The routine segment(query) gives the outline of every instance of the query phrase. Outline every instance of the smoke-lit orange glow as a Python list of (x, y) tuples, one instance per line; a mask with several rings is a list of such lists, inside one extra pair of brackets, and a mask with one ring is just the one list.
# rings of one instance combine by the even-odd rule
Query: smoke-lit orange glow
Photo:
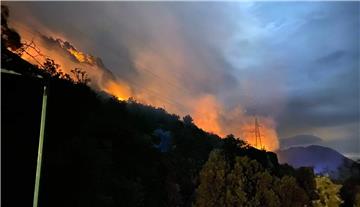
[[(55, 62), (61, 65), (60, 69), (65, 72), (71, 74), (70, 70), (76, 67), (84, 69), (88, 74), (91, 80), (91, 86), (104, 91), (115, 96), (120, 100), (126, 100), (131, 96), (143, 103), (165, 108), (169, 113), (176, 113), (182, 116), (190, 113), (196, 125), (204, 130), (218, 135), (224, 137), (229, 134), (233, 134), (237, 137), (246, 141), (251, 145), (258, 148), (264, 148), (269, 151), (277, 150), (279, 146), (277, 134), (275, 129), (276, 125), (271, 117), (267, 117), (257, 116), (259, 121), (262, 146), (255, 144), (255, 139), (254, 128), (255, 130), (254, 116), (250, 116), (244, 113), (244, 109), (240, 105), (232, 109), (226, 109), (216, 97), (210, 94), (204, 95), (194, 95), (183, 87), (185, 81), (180, 78), (185, 71), (181, 71), (187, 61), (184, 60), (185, 55), (180, 52), (167, 58), (162, 58), (168, 54), (167, 52), (159, 53), (153, 53), (153, 51), (143, 51), (139, 52), (133, 56), (132, 62), (139, 75), (135, 85), (131, 82), (122, 81), (112, 77), (107, 76), (105, 71), (97, 62), (97, 58), (93, 56), (80, 51), (73, 46), (65, 45), (65, 40), (56, 40), (62, 46), (58, 48), (50, 46), (38, 39), (36, 44), (43, 54), (55, 60)], [(22, 58), (35, 64), (39, 64), (28, 55), (24, 54)], [(29, 35), (25, 32), (19, 31), (24, 39), (30, 39), (31, 35)], [(191, 75), (200, 77), (204, 75), (199, 72), (195, 71)], [(36, 52), (29, 49), (28, 52), (33, 56), (37, 56)], [(42, 64), (44, 57), (36, 57)], [(69, 59), (70, 53), (74, 60)], [(173, 69), (169, 73), (169, 67)]]
[(195, 110), (192, 115), (195, 123), (196, 125), (205, 130), (222, 136), (224, 135), (221, 129), (221, 127), (219, 121), (219, 115), (220, 107), (217, 103), (214, 97), (215, 96), (209, 96), (209, 95), (199, 99), (196, 103), (196, 107)]
[(120, 100), (127, 100), (131, 95), (131, 91), (129, 87), (127, 85), (119, 83), (119, 82), (110, 81), (104, 85), (106, 86), (102, 89), (106, 92), (113, 95), (119, 99)]
[(278, 137), (275, 128), (276, 126), (274, 122), (270, 117), (266, 117), (258, 116), (258, 121), (260, 125), (259, 129), (261, 137), (261, 144), (256, 145), (255, 134), (255, 117), (253, 116), (246, 115), (241, 107), (238, 107), (229, 111), (224, 111), (224, 107), (216, 100), (214, 96), (209, 95), (199, 99), (195, 103), (196, 107), (192, 114), (194, 119), (195, 124), (201, 128), (207, 131), (215, 133), (222, 137), (224, 137), (229, 134), (233, 134), (237, 137), (246, 141), (251, 145), (259, 149), (264, 149), (270, 151), (276, 151), (279, 147)]
[(270, 151), (274, 151), (278, 149), (279, 147), (278, 139), (277, 134), (273, 125), (273, 121), (269, 119), (263, 118), (258, 118), (260, 126), (259, 129), (260, 133), (260, 137), (261, 139), (256, 142), (255, 129), (255, 118), (253, 117), (248, 117), (247, 119), (247, 123), (244, 123), (241, 127), (242, 137), (250, 144), (255, 147), (259, 149), (264, 149)]
[(42, 57), (37, 57), (38, 62), (33, 59), (32, 57), (35, 57), (39, 54), (35, 54), (37, 53), (33, 50), (31, 49), (29, 49), (27, 50), (28, 54), (27, 53), (23, 53), (21, 57), (23, 59), (31, 63), (36, 65), (40, 65), (40, 63), (43, 63), (45, 59)]

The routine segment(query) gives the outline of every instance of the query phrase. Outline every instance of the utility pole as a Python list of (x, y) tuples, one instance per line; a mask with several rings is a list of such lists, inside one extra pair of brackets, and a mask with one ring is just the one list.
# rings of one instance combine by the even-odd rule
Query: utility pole
[(40, 182), (41, 174), (42, 157), (43, 151), (44, 134), (45, 130), (46, 115), (47, 101), (47, 96), (48, 90), (46, 85), (45, 84), (43, 92), (42, 107), (41, 119), (40, 128), (39, 142), (38, 149), (37, 164), (35, 182), (34, 194), (33, 203), (33, 207), (38, 207), (39, 191)]
[[(37, 164), (35, 181), (35, 185), (33, 203), (33, 207), (38, 207), (39, 190), (41, 173), (42, 158), (43, 148), (44, 137), (45, 127), (46, 117), (47, 101), (48, 89), (45, 82), (45, 84), (43, 90), (42, 109), (41, 118), (40, 129), (39, 142), (38, 149)], [(2, 68), (1, 69), (1, 73), (4, 73), (14, 75), (22, 76), (22, 74), (9, 70)], [(37, 78), (43, 79), (43, 77), (39, 75), (34, 76)]]

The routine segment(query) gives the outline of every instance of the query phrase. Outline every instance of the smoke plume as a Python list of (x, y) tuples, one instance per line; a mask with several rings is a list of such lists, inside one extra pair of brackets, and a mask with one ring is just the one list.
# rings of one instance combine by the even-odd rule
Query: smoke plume
[[(252, 35), (245, 32), (241, 39), (238, 32), (246, 28), (253, 28), (252, 24), (239, 25), (227, 11), (228, 5), (219, 9), (215, 4), (207, 4), (206, 10), (199, 4), (186, 5), (176, 4), (150, 4), (145, 7), (137, 3), (131, 4), (121, 2), (121, 4), (91, 4), (85, 7), (88, 13), (97, 13), (99, 8), (106, 10), (101, 18), (93, 18), (85, 14), (80, 19), (77, 12), (84, 7), (74, 3), (61, 5), (67, 12), (67, 16), (61, 16), (62, 21), (58, 23), (57, 8), (47, 4), (28, 4), (29, 8), (19, 6), (18, 10), (26, 13), (41, 9), (52, 17), (51, 24), (38, 17), (36, 13), (30, 13), (30, 21), (15, 17), (14, 25), (25, 39), (33, 39), (42, 52), (60, 64), (63, 71), (68, 72), (75, 67), (84, 69), (90, 75), (92, 87), (112, 94), (121, 99), (133, 97), (141, 102), (164, 108), (168, 111), (182, 116), (190, 114), (198, 126), (207, 131), (215, 133), (223, 137), (231, 133), (238, 137), (247, 140), (250, 144), (254, 143), (253, 131), (255, 126), (254, 122), (256, 114), (261, 125), (262, 142), (267, 150), (276, 150), (278, 146), (276, 124), (273, 117), (281, 110), (283, 98), (282, 81), (278, 76), (281, 72), (281, 66), (267, 54), (260, 54), (264, 60), (269, 62), (266, 66), (279, 68), (278, 72), (264, 73), (265, 68), (235, 50), (234, 45), (239, 44), (245, 50), (252, 51), (259, 47), (257, 42), (248, 41), (248, 36)], [(265, 38), (259, 30), (254, 38)], [(75, 46), (80, 45), (84, 48), (91, 48), (91, 53)], [(234, 62), (234, 55), (239, 55), (238, 62)], [(89, 53), (101, 54), (101, 59)], [(199, 11), (200, 16), (193, 16)], [(24, 55), (24, 59), (30, 59)], [(267, 74), (261, 76), (256, 74)]]

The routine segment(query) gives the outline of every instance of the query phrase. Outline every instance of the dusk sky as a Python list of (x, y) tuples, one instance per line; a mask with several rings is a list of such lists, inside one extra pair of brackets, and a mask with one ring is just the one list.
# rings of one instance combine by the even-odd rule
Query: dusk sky
[(6, 2), (10, 10), (10, 25), (19, 31), (24, 40), (28, 41), (32, 39), (41, 49), (43, 53), (53, 58), (66, 72), (80, 65), (89, 72), (94, 88), (104, 90), (124, 99), (132, 96), (143, 102), (166, 108), (169, 112), (183, 115), (190, 114), (198, 125), (207, 130), (223, 135), (233, 133), (238, 136), (243, 136), (242, 131), (252, 123), (254, 114), (258, 117), (271, 142), (298, 135), (306, 136), (311, 135), (321, 138), (315, 144), (331, 147), (345, 154), (360, 152), (359, 113), (359, 72), (360, 2), (263, 2), (259, 3), (231, 2), (214, 3), (204, 2), (76, 2)]

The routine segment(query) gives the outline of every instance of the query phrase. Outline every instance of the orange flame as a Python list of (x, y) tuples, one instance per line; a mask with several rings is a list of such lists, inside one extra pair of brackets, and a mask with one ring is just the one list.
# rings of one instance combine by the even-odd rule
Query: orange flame
[(104, 87), (103, 90), (108, 93), (113, 95), (119, 99), (120, 100), (127, 100), (130, 96), (131, 98), (131, 89), (126, 84), (118, 82), (113, 81), (109, 81)]
[(217, 103), (215, 97), (213, 96), (207, 95), (197, 100), (196, 104), (195, 102), (196, 109), (193, 113), (194, 123), (201, 128), (207, 131), (223, 136), (224, 134), (221, 128), (219, 121), (219, 117), (220, 117), (219, 113), (221, 108), (220, 107)]
[[(91, 63), (95, 63), (96, 59), (92, 56), (71, 48), (66, 49), (81, 63), (75, 63), (50, 48), (48, 48), (39, 41), (37, 45), (43, 53), (53, 58), (67, 73), (78, 64), (90, 63), (84, 68), (88, 72), (93, 84), (106, 92), (114, 95), (120, 100), (125, 100), (130, 97), (134, 97), (145, 103), (163, 107), (170, 111), (184, 115), (190, 113), (193, 118), (196, 125), (205, 130), (219, 135), (224, 137), (228, 134), (234, 134), (235, 136), (245, 140), (251, 145), (255, 146), (255, 136), (253, 132), (255, 127), (254, 122), (254, 117), (246, 115), (240, 106), (228, 111), (219, 103), (215, 96), (211, 95), (207, 95), (200, 97), (188, 97), (185, 93), (178, 90), (174, 94), (174, 88), (177, 84), (181, 85), (181, 81), (177, 80), (173, 75), (168, 75), (170, 81), (174, 87), (169, 87), (167, 83), (164, 83), (157, 88), (149, 87), (160, 84), (156, 77), (156, 82), (143, 78), (141, 86), (145, 90), (137, 90), (137, 94), (133, 94), (130, 84), (116, 80), (106, 79), (102, 80), (103, 76), (103, 72), (96, 66), (91, 66)], [(274, 151), (279, 148), (278, 138), (275, 128), (275, 122), (269, 117), (262, 117), (258, 117), (261, 126), (260, 131), (262, 144), (266, 150)], [(148, 76), (155, 76), (152, 72), (147, 71), (145, 66), (150, 66), (158, 70), (157, 73), (163, 73), (168, 68), (168, 64), (162, 62), (162, 58), (154, 55), (150, 56), (142, 55), (133, 61), (137, 69)], [(185, 109), (180, 108), (169, 102), (172, 95), (176, 94), (177, 100), (182, 100), (181, 104), (185, 105)], [(168, 96), (166, 100), (159, 99), (155, 96), (160, 93)], [(176, 59), (174, 64), (181, 68), (180, 66), (184, 61)], [(30, 39), (31, 35), (26, 35), (26, 32), (19, 31), (24, 38)], [(22, 58), (34, 63), (32, 59), (28, 56), (24, 55)], [(36, 55), (33, 51), (29, 51), (31, 54)]]
[(255, 135), (254, 131), (255, 127), (254, 117), (245, 114), (240, 106), (230, 111), (224, 111), (224, 107), (219, 104), (214, 96), (208, 95), (197, 100), (194, 104), (196, 108), (193, 113), (193, 116), (195, 124), (206, 131), (212, 132), (224, 137), (229, 134), (233, 134), (237, 137), (246, 141), (251, 145), (259, 149), (265, 148), (263, 149), (270, 151), (276, 151), (279, 147), (278, 137), (275, 128), (276, 126), (274, 121), (269, 117), (258, 116), (259, 124), (261, 125), (259, 129), (261, 137), (261, 144), (256, 145)]
[(260, 139), (256, 140), (254, 118), (252, 117), (248, 117), (248, 122), (243, 124), (241, 127), (241, 133), (245, 140), (251, 145), (259, 149), (264, 149), (270, 151), (274, 151), (278, 149), (279, 147), (278, 139), (273, 122), (271, 119), (263, 117), (262, 118), (258, 118), (260, 126), (259, 129), (260, 135)]
[(94, 63), (92, 58), (89, 55), (85, 54), (82, 52), (77, 51), (71, 48), (68, 49), (68, 50), (79, 62), (84, 63), (91, 62), (89, 63)]

